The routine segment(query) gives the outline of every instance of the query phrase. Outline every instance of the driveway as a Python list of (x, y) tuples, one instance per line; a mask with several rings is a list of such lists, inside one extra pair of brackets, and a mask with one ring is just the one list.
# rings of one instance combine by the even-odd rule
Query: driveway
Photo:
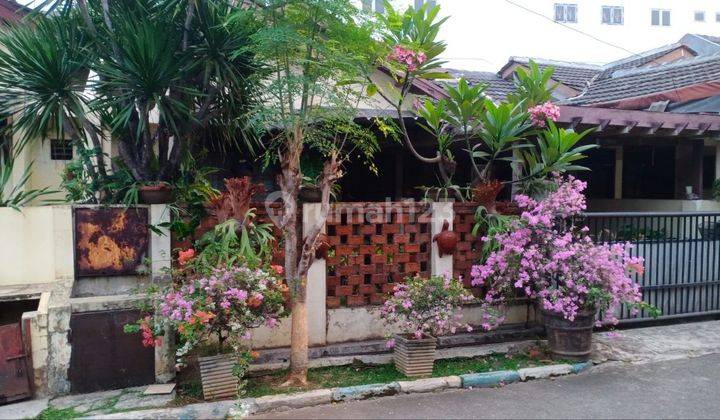
[(293, 419), (312, 418), (574, 418), (717, 418), (720, 413), (720, 355), (716, 354), (689, 359), (673, 360), (637, 365), (619, 364), (602, 366), (581, 374), (562, 377), (552, 380), (542, 380), (513, 384), (497, 389), (460, 390), (431, 394), (416, 394), (266, 414), (255, 418), (289, 418)]

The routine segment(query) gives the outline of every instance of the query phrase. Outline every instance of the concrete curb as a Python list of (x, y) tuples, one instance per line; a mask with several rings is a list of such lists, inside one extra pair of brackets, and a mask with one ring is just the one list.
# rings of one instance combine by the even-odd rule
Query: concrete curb
[(433, 378), (427, 378), (410, 381), (401, 381), (384, 384), (373, 384), (327, 389), (323, 389), (291, 394), (280, 394), (240, 400), (228, 413), (229, 418), (242, 418), (253, 414), (257, 414), (272, 410), (285, 410), (341, 402), (358, 400), (403, 394), (433, 392), (447, 389), (468, 388), (466, 389), (494, 387), (514, 382), (553, 377), (579, 373), (591, 367), (593, 362), (585, 362), (571, 365), (567, 364), (552, 365), (508, 371), (500, 371)]

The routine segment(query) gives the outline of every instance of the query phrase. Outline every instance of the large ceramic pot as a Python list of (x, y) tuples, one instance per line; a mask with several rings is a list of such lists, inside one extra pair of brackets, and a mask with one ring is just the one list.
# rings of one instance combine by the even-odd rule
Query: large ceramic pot
[(436, 337), (429, 337), (417, 339), (412, 336), (404, 335), (395, 335), (394, 360), (396, 369), (407, 377), (414, 377), (429, 376), (432, 374), (436, 350), (437, 342)]
[(585, 311), (579, 312), (573, 321), (566, 320), (561, 313), (542, 310), (542, 316), (546, 331), (548, 343), (554, 357), (561, 359), (580, 361), (587, 361), (590, 357), (592, 349), (592, 332), (595, 319), (595, 311)]
[(172, 191), (169, 185), (165, 184), (158, 184), (156, 185), (146, 185), (139, 187), (139, 195), (140, 201), (144, 204), (166, 204), (172, 202)]

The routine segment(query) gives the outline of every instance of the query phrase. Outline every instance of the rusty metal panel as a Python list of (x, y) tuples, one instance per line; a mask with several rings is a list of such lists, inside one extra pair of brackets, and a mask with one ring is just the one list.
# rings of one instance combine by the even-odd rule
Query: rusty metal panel
[(75, 244), (76, 276), (99, 276), (134, 275), (148, 254), (149, 233), (147, 208), (75, 208)]
[(140, 316), (139, 310), (115, 310), (72, 314), (70, 322), (71, 332), (71, 356), (69, 374), (72, 392), (82, 393), (144, 385), (154, 383), (154, 347), (143, 347), (139, 333), (129, 335), (123, 331), (123, 325), (137, 321)]
[(30, 397), (31, 393), (30, 380), (28, 371), (27, 354), (23, 344), (21, 324), (19, 323), (0, 326), (0, 404), (2, 404), (21, 399)]
[(233, 375), (233, 368), (236, 362), (233, 356), (225, 355), (216, 355), (218, 356), (199, 357), (198, 360), (202, 382), (203, 394), (205, 400), (210, 400), (235, 397), (237, 393), (238, 380), (237, 376)]

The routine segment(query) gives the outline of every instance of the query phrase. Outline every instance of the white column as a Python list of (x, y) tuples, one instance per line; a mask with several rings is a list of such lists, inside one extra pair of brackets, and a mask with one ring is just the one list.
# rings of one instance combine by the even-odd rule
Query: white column
[(149, 212), (150, 223), (160, 231), (150, 230), (150, 269), (153, 281), (158, 280), (162, 280), (169, 276), (169, 270), (171, 266), (172, 253), (171, 250), (171, 235), (169, 229), (165, 227), (159, 227), (159, 224), (170, 223), (170, 210), (168, 206), (164, 204), (158, 204), (154, 205), (150, 205)]
[[(160, 231), (150, 230), (150, 263), (151, 281), (156, 282), (169, 281), (172, 256), (171, 243), (171, 234), (168, 228), (158, 226), (170, 222), (170, 208), (164, 204), (158, 204), (149, 206), (149, 222)], [(160, 345), (155, 346), (155, 378), (157, 383), (167, 383), (175, 379), (175, 334), (168, 322), (165, 326), (165, 333)]]
[[(449, 230), (453, 230), (454, 211), (452, 202), (434, 202), (431, 206), (432, 215), (431, 224), (431, 233), (432, 237), (441, 232), (444, 222), (447, 221), (449, 225)], [(440, 257), (438, 247), (436, 242), (432, 240), (431, 247), (431, 275), (438, 275), (453, 274), (453, 255), (447, 255)]]
[(624, 151), (623, 146), (619, 146), (615, 148), (615, 163), (614, 186), (614, 199), (622, 199), (623, 170), (624, 160)]
[[(326, 261), (323, 259), (315, 259), (309, 270), (307, 278), (307, 292), (306, 299), (309, 345), (326, 345), (327, 327), (326, 322), (327, 318), (326, 307)], [(303, 233), (304, 235), (313, 227), (320, 222), (319, 218), (321, 209), (321, 203), (305, 203), (303, 206)], [(324, 222), (320, 232), (324, 233), (326, 229)]]

